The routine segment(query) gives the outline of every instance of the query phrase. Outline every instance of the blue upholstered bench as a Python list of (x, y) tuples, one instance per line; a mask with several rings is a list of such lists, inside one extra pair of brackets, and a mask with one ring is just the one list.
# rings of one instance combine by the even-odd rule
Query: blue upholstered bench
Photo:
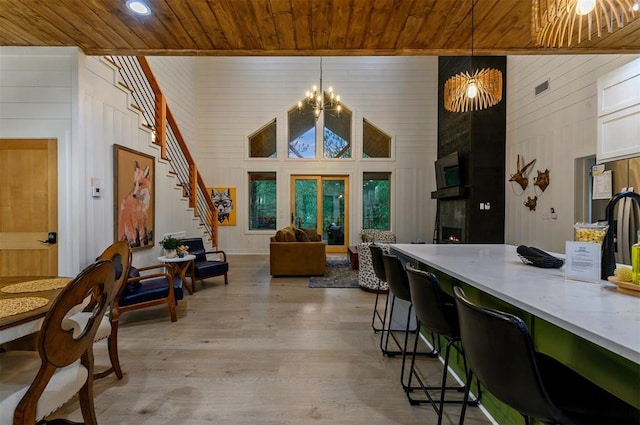
[[(186, 271), (191, 277), (192, 291), (196, 291), (195, 281), (202, 280), (211, 277), (220, 276), (224, 276), (224, 283), (228, 285), (228, 273), (229, 267), (225, 252), (220, 250), (210, 251), (206, 251), (202, 238), (186, 238), (181, 240), (181, 244), (189, 247), (188, 250), (189, 254), (195, 255), (194, 266)], [(206, 254), (215, 254), (222, 257), (220, 260), (209, 260)]]

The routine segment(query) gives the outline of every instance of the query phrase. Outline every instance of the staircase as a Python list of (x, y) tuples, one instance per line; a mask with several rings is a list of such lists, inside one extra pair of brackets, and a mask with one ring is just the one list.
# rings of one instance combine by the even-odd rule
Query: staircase
[(206, 186), (190, 153), (186, 143), (170, 110), (148, 63), (144, 57), (124, 56), (108, 56), (103, 58), (118, 70), (120, 79), (118, 83), (123, 89), (130, 93), (131, 100), (131, 108), (137, 111), (143, 118), (143, 124), (154, 136), (153, 143), (159, 147), (160, 159), (168, 162), (172, 173), (177, 179), (183, 193), (203, 229), (203, 233), (208, 236), (213, 247), (217, 247), (217, 215), (210, 196), (207, 192)]

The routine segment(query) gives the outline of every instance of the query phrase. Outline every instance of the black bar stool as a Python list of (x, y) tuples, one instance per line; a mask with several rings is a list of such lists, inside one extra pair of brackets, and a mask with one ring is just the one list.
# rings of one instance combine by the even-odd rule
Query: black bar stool
[[(404, 374), (407, 354), (413, 354), (417, 348), (417, 341), (419, 337), (419, 333), (416, 329), (415, 334), (416, 341), (414, 345), (414, 351), (409, 352), (407, 351), (411, 322), (413, 315), (413, 308), (407, 274), (398, 256), (382, 253), (386, 277), (389, 288), (389, 293), (393, 295), (390, 305), (389, 311), (387, 311), (389, 303), (385, 303), (385, 310), (384, 314), (386, 327), (381, 333), (380, 346), (384, 354), (390, 357), (397, 355), (402, 355), (402, 362), (400, 380), (403, 388), (406, 392), (410, 388), (404, 380)], [(404, 330), (397, 330), (391, 329), (391, 321), (392, 321), (396, 298), (405, 301), (409, 303), (406, 319), (406, 326)], [(437, 357), (438, 353), (434, 350), (427, 352), (416, 353), (416, 355), (427, 355), (433, 357)], [(389, 349), (389, 339), (393, 341), (398, 349), (393, 351)], [(402, 332), (404, 335), (404, 340), (400, 342), (394, 332)]]
[[(469, 402), (465, 399), (453, 399), (445, 400), (445, 390), (453, 390), (463, 393), (472, 382), (467, 380), (467, 385), (447, 387), (448, 369), (450, 354), (452, 347), (462, 354), (465, 371), (465, 379), (467, 374), (467, 366), (463, 351), (460, 346), (460, 332), (454, 298), (441, 290), (438, 280), (433, 274), (413, 268), (409, 263), (406, 267), (412, 303), (418, 320), (418, 330), (421, 325), (444, 338), (447, 342), (445, 350), (441, 386), (427, 386), (416, 367), (416, 356), (412, 355), (407, 387), (411, 387), (414, 376), (427, 399), (416, 399), (411, 396), (411, 391), (407, 391), (407, 396), (411, 404), (417, 404), (425, 402), (430, 402), (438, 416), (438, 425), (442, 422), (444, 403), (453, 403), (460, 404), (464, 402), (473, 405), (478, 405), (477, 399)], [(440, 390), (439, 398), (435, 399), (431, 394), (429, 390)], [(413, 351), (415, 354), (416, 346)]]
[[(475, 304), (467, 298), (461, 287), (453, 287), (459, 319), (462, 343), (470, 366), (467, 383), (474, 374), (482, 385), (496, 397), (522, 414), (527, 425), (531, 417), (548, 424), (640, 424), (640, 411), (609, 393), (554, 359), (534, 350), (533, 343), (523, 320), (511, 314)], [(465, 409), (463, 404), (460, 420), (464, 419)]]
[[(378, 332), (384, 330), (385, 324), (385, 317), (381, 316), (378, 310), (378, 303), (381, 291), (380, 288), (382, 283), (386, 283), (386, 276), (382, 257), (383, 251), (381, 247), (372, 243), (369, 246), (374, 272), (378, 280), (376, 288), (376, 295), (371, 325), (374, 332)], [(381, 324), (380, 328), (375, 326), (376, 319)], [(388, 298), (385, 295), (385, 306)], [(386, 293), (388, 291), (382, 291)]]

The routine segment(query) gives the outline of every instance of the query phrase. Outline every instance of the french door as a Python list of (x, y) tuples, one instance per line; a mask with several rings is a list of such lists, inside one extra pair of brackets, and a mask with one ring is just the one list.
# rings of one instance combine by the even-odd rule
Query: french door
[(346, 253), (348, 244), (348, 204), (348, 176), (294, 175), (291, 178), (291, 200), (292, 222), (297, 228), (315, 228), (327, 245), (326, 249), (327, 253)]

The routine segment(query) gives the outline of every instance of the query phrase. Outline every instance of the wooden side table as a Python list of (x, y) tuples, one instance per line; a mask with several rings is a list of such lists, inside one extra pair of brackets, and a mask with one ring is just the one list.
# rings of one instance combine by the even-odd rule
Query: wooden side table
[(359, 268), (358, 247), (356, 246), (348, 246), (348, 253), (350, 265), (352, 270), (358, 270)]
[(162, 262), (166, 265), (168, 270), (172, 273), (173, 276), (180, 276), (182, 280), (183, 284), (189, 293), (189, 294), (193, 294), (193, 289), (191, 286), (193, 283), (193, 276), (190, 284), (187, 284), (185, 276), (188, 269), (190, 265), (193, 265), (194, 260), (196, 256), (191, 254), (187, 254), (182, 257), (175, 256), (177, 257), (168, 258), (165, 256), (158, 257), (158, 261)]

